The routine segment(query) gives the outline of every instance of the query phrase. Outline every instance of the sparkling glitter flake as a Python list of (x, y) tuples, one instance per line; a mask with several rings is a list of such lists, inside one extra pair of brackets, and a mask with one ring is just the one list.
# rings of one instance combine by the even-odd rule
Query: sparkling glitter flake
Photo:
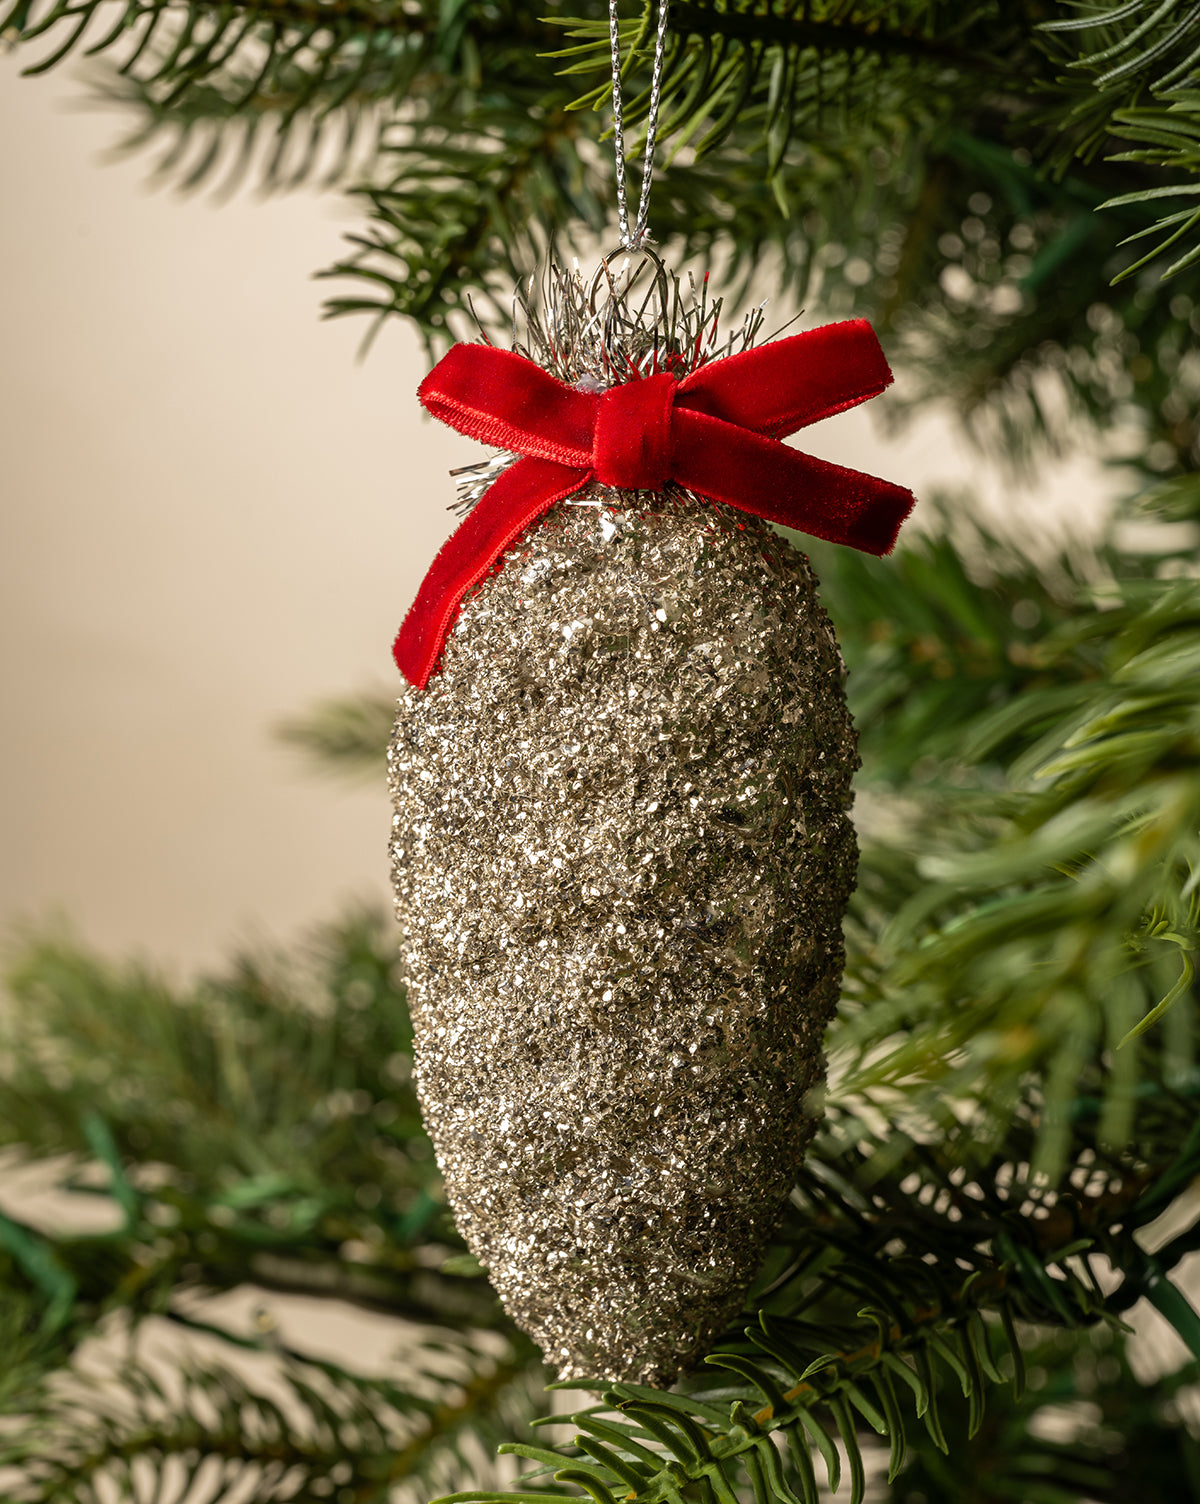
[(838, 649), (805, 557), (752, 517), (684, 494), (619, 493), (592, 485), (556, 508), (526, 534), (467, 601), (429, 687), (402, 695), (390, 759), (394, 877), (414, 1019), (420, 1097), (459, 1226), (516, 1321), (534, 1336), (559, 1374), (667, 1383), (698, 1360), (738, 1311), (816, 1125), (813, 1089), (823, 1080), (822, 1032), (834, 1008), (843, 957), (840, 927), (857, 857), (846, 809), (856, 756)]

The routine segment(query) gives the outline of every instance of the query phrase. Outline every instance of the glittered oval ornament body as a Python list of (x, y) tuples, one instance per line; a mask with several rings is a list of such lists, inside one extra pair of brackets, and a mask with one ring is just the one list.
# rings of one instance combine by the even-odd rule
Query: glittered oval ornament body
[(544, 515), (466, 600), (429, 685), (403, 693), (390, 754), (394, 877), (415, 1029), (418, 1090), (458, 1226), (515, 1320), (537, 1340), (560, 1375), (668, 1383), (700, 1359), (741, 1307), (817, 1122), (823, 1030), (835, 1006), (843, 959), (841, 920), (854, 880), (856, 845), (847, 810), (857, 752), (843, 693), (843, 663), (806, 559), (762, 522), (669, 485), (665, 494), (620, 493), (591, 483)]

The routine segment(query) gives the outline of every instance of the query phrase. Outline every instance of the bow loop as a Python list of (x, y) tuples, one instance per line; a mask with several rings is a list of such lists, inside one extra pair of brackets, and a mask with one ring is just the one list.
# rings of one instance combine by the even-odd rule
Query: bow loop
[(402, 672), (417, 689), (428, 683), (463, 597), (540, 515), (593, 480), (623, 491), (661, 490), (668, 481), (756, 516), (874, 554), (888, 553), (914, 501), (910, 491), (868, 475), (816, 459), (779, 443), (781, 436), (879, 394), (893, 377), (869, 323), (855, 320), (814, 330), (702, 365), (681, 380), (661, 372), (595, 394), (567, 386), (522, 356), (487, 345), (456, 345), (420, 385), (419, 398), (431, 413), (467, 435), (522, 456), (495, 481), (432, 564), (396, 640), (393, 654)]
[(488, 345), (460, 344), (453, 346), (418, 387), (418, 399), (433, 416), (462, 433), (500, 449), (579, 468), (590, 467), (597, 396), (566, 385), (524, 357)]
[(680, 382), (679, 404), (759, 434), (778, 439), (881, 394), (894, 378), (870, 323), (860, 319), (822, 326), (785, 339), (767, 343), (700, 366)]

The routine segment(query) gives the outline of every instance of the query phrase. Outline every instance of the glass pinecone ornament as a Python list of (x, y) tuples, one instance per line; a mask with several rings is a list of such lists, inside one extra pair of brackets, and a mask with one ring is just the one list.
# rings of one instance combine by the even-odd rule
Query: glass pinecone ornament
[[(835, 1008), (843, 960), (841, 921), (854, 881), (857, 845), (847, 812), (857, 760), (838, 647), (806, 557), (759, 519), (668, 482), (657, 492), (623, 490), (591, 480), (528, 527), (463, 602), (429, 683), (402, 694), (389, 761), (394, 810), (393, 873), (414, 1024), (418, 1091), (458, 1226), (517, 1323), (534, 1337), (562, 1378), (612, 1378), (665, 1386), (698, 1361), (739, 1311), (819, 1119), (823, 1032)], [(654, 327), (577, 324), (575, 345), (562, 332), (573, 307), (557, 310), (558, 375), (593, 391), (613, 380), (619, 342), (629, 372), (657, 337), (661, 350), (686, 348), (692, 324), (666, 344), (661, 306)]]

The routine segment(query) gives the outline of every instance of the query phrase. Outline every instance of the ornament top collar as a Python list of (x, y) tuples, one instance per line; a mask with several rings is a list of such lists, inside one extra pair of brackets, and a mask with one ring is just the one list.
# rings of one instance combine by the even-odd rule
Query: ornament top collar
[(888, 553), (915, 500), (908, 489), (810, 456), (781, 443), (782, 437), (880, 394), (894, 378), (874, 332), (863, 319), (818, 328), (706, 363), (680, 379), (668, 372), (642, 376), (595, 394), (565, 385), (522, 355), (478, 343), (454, 345), (422, 383), (417, 394), (429, 413), (463, 433), (520, 456), (495, 481), (437, 555), (395, 640), (394, 661), (415, 688), (426, 686), (466, 593), (486, 576), (506, 549), (548, 508), (594, 481), (626, 491), (660, 491), (668, 481), (771, 522), (878, 555)]

